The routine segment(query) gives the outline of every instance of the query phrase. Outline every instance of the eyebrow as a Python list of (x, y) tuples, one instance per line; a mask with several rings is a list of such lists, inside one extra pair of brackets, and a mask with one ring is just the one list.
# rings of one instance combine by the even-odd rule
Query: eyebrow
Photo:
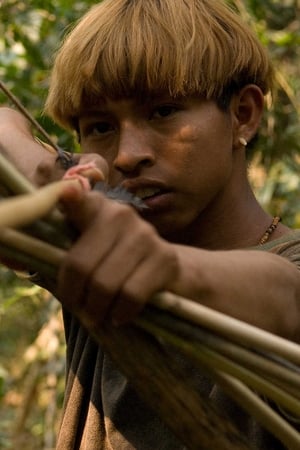
[(95, 108), (84, 109), (78, 113), (77, 118), (79, 119), (84, 117), (85, 118), (96, 116), (108, 115), (109, 114), (108, 110), (106, 110), (98, 108), (95, 107)]

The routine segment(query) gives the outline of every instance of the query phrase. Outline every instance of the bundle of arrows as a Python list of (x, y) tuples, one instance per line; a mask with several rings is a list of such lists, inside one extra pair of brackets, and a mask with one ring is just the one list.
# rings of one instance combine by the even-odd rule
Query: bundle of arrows
[[(91, 331), (94, 338), (106, 350), (149, 405), (154, 408), (188, 448), (197, 449), (200, 441), (203, 449), (226, 450), (251, 449), (251, 443), (247, 442), (230, 421), (213, 407), (195, 388), (189, 378), (189, 374), (180, 372), (173, 354), (185, 358), (197, 369), (209, 377), (289, 449), (300, 449), (300, 434), (297, 430), (300, 420), (300, 347), (293, 343), (186, 299), (164, 292), (155, 296), (139, 317), (132, 323), (117, 328), (107, 324)], [(14, 261), (31, 272), (38, 272), (41, 279), (55, 291), (56, 277), (61, 263), (75, 236), (57, 205), (66, 183), (76, 183), (76, 180), (59, 181), (36, 190), (5, 157), (0, 154), (0, 257), (5, 261)], [(170, 350), (166, 359), (166, 347)]]

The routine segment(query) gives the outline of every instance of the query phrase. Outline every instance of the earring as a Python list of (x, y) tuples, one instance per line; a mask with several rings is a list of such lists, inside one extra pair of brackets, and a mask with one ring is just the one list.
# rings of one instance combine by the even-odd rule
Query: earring
[(248, 143), (247, 142), (245, 138), (241, 137), (239, 138), (239, 142), (242, 146), (246, 147)]

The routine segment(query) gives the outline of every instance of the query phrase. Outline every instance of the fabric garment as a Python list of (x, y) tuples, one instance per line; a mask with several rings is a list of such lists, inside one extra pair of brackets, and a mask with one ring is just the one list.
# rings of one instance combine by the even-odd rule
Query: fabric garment
[[(186, 448), (169, 430), (164, 424), (143, 402), (124, 376), (120, 373), (111, 360), (92, 339), (74, 317), (64, 311), (67, 348), (67, 377), (63, 417), (57, 443), (57, 450), (182, 450)], [(187, 373), (191, 376), (199, 391), (230, 417), (238, 428), (252, 445), (255, 450), (285, 450), (284, 446), (270, 434), (261, 428), (257, 422), (243, 410), (216, 385), (208, 378), (189, 366)], [(289, 233), (280, 239), (275, 240), (258, 248), (278, 254), (290, 260), (300, 268), (300, 231)], [(189, 365), (187, 361), (181, 361), (180, 365)], [(201, 442), (198, 449), (201, 450)]]

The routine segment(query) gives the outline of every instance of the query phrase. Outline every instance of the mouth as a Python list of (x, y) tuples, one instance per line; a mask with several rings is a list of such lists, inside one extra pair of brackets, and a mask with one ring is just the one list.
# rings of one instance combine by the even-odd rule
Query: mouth
[(110, 187), (103, 182), (99, 182), (94, 185), (94, 189), (103, 192), (107, 198), (118, 201), (119, 203), (123, 203), (131, 205), (140, 210), (148, 208), (141, 198), (130, 192), (122, 186), (117, 186), (113, 188)]
[(140, 188), (136, 190), (135, 189), (134, 195), (139, 198), (143, 201), (144, 201), (158, 195), (162, 194), (163, 192), (160, 188), (154, 187), (148, 187), (146, 188)]
[(149, 187), (137, 188), (134, 192), (134, 196), (139, 199), (146, 207), (145, 213), (146, 215), (151, 214), (160, 214), (168, 210), (173, 207), (174, 199), (174, 192), (161, 187), (155, 186), (157, 187)]
[(163, 183), (156, 180), (144, 179), (138, 179), (134, 180), (126, 180), (120, 185), (128, 191), (146, 207), (145, 213), (147, 213), (147, 209), (152, 212), (158, 212), (170, 207), (170, 205), (173, 200), (173, 195), (171, 190)]

